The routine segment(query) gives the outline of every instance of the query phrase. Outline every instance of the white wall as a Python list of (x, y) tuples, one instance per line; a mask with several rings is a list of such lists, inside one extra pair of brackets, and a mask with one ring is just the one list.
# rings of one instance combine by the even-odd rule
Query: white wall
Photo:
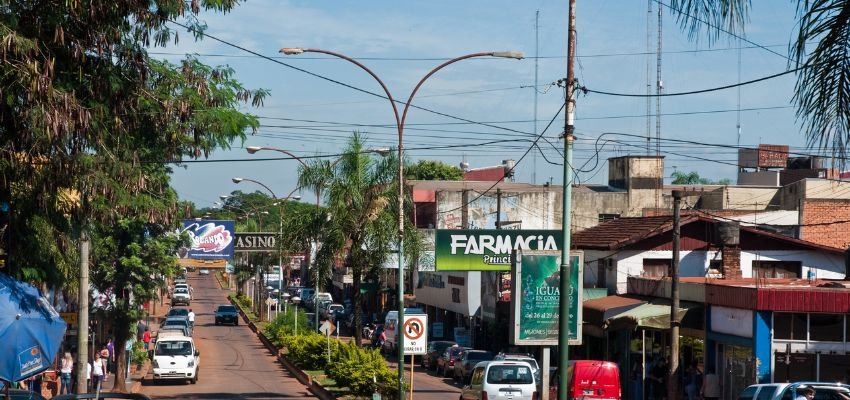
[[(741, 251), (741, 264), (742, 276), (748, 278), (753, 277), (752, 268), (752, 262), (757, 259), (765, 261), (801, 261), (803, 266), (803, 274), (800, 278), (806, 278), (809, 269), (814, 269), (817, 278), (826, 279), (844, 279), (844, 260), (842, 255), (837, 255), (811, 250), (774, 250), (770, 251), (751, 252)], [(617, 287), (617, 294), (626, 293), (627, 276), (642, 276), (644, 259), (672, 259), (672, 251), (638, 251), (632, 250), (616, 253)], [(680, 251), (680, 277), (701, 277), (706, 275), (711, 259), (721, 260), (720, 251)], [(585, 260), (595, 260), (605, 256), (611, 252), (586, 251)], [(595, 275), (586, 271), (584, 281), (586, 286), (595, 284)], [(598, 265), (586, 265), (586, 269), (598, 270)]]

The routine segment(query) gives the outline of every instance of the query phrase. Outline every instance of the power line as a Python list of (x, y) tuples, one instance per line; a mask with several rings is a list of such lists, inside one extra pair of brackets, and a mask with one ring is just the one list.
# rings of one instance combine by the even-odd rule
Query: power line
[(809, 67), (806, 65), (792, 69), (748, 81), (716, 87), (705, 89), (683, 92), (670, 93), (648, 94), (620, 93), (596, 90), (590, 89), (585, 86), (579, 86), (577, 89), (585, 93), (592, 93), (611, 96), (626, 97), (637, 97), (641, 98), (650, 97), (668, 97), (689, 95), (706, 93), (734, 88), (773, 79), (799, 71)]

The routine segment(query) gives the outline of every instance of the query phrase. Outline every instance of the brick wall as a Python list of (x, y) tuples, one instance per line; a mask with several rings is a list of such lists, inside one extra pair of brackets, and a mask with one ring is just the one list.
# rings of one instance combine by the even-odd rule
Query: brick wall
[(802, 206), (800, 234), (801, 239), (828, 246), (844, 249), (850, 247), (850, 200), (844, 199), (810, 199), (804, 201)]
[(740, 247), (734, 246), (725, 246), (721, 249), (722, 265), (724, 279), (740, 279), (742, 276), (742, 272), (740, 264), (741, 252)]

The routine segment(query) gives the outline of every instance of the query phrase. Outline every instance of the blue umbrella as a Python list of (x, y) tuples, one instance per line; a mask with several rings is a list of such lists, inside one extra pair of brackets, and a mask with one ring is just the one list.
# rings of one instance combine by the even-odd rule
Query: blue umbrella
[(0, 273), (0, 380), (14, 382), (22, 380), (46, 370), (51, 364), (59, 349), (67, 326), (55, 310), (36, 288), (26, 283), (15, 280), (7, 275)]

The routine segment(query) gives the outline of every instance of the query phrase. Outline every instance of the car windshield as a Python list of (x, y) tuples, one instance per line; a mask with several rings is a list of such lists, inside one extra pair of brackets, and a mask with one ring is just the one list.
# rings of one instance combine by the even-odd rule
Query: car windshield
[(185, 320), (179, 320), (173, 319), (175, 320), (166, 320), (164, 324), (163, 323), (163, 327), (174, 326), (184, 327), (188, 325), (188, 322)]
[(186, 309), (172, 309), (168, 311), (167, 317), (176, 316), (188, 316), (188, 310)]
[(161, 341), (157, 343), (155, 351), (155, 355), (172, 356), (187, 356), (192, 355), (191, 343), (187, 341)]
[(219, 312), (230, 313), (234, 313), (237, 311), (236, 310), (235, 306), (219, 306), (217, 310)]
[(188, 292), (188, 290), (184, 288), (179, 288), (175, 290), (175, 293), (180, 294), (187, 294)]
[(450, 354), (452, 357), (456, 357), (463, 354), (463, 353), (465, 349), (461, 347), (456, 347), (458, 348), (451, 348), (450, 350)]
[(527, 365), (495, 365), (490, 367), (487, 373), (487, 383), (496, 384), (530, 384), (534, 383), (531, 370)]

